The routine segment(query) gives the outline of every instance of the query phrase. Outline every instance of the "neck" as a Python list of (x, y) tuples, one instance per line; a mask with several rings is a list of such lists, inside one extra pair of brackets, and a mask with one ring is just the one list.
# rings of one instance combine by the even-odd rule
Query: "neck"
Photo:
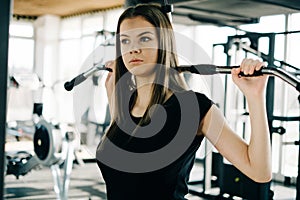
[(144, 77), (136, 76), (135, 78), (137, 90), (137, 97), (134, 105), (131, 111), (131, 113), (135, 116), (143, 116), (150, 102), (151, 97), (152, 95), (152, 91), (154, 79), (155, 78), (150, 76)]
[(137, 99), (136, 104), (140, 105), (141, 106), (146, 106), (149, 104), (152, 93), (152, 89), (155, 77), (153, 76), (149, 76), (145, 77), (136, 77), (136, 81), (137, 93)]
[(152, 94), (152, 84), (144, 84), (146, 85), (138, 86), (137, 91), (137, 97), (135, 105), (137, 105), (137, 106), (146, 108), (149, 104)]
[[(152, 95), (153, 91), (154, 76), (153, 79), (152, 79), (148, 77), (147, 79), (139, 77), (136, 77), (137, 94), (137, 98), (132, 110), (132, 114), (136, 116), (142, 116), (147, 108), (150, 102)], [(172, 92), (168, 91), (166, 95), (166, 98), (169, 98), (172, 94)]]

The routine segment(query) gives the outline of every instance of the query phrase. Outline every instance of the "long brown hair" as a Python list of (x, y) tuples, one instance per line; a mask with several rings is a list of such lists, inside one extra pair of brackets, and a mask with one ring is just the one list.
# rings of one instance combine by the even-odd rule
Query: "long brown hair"
[[(174, 32), (170, 21), (167, 15), (158, 4), (139, 4), (135, 6), (127, 8), (120, 17), (117, 25), (116, 44), (116, 53), (117, 57), (116, 60), (115, 83), (115, 92), (114, 113), (112, 113), (112, 127), (116, 122), (118, 123), (124, 121), (128, 115), (129, 110), (133, 107), (137, 97), (136, 86), (131, 76), (127, 76), (130, 74), (124, 64), (121, 53), (120, 42), (120, 25), (125, 19), (137, 17), (142, 17), (150, 23), (156, 28), (159, 42), (156, 72), (156, 77), (154, 83), (162, 83), (160, 84), (153, 84), (150, 102), (142, 119), (139, 123), (139, 125), (146, 124), (150, 121), (150, 115), (149, 111), (150, 107), (156, 104), (161, 104), (165, 101), (168, 90), (172, 86), (172, 92), (186, 90), (186, 85), (183, 77), (174, 70), (169, 70), (177, 66), (178, 66), (178, 59), (176, 53)], [(122, 85), (117, 83), (122, 79)]]

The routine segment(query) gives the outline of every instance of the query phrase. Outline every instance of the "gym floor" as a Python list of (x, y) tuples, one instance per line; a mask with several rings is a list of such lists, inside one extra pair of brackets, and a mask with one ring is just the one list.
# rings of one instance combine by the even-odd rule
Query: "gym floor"
[[(46, 167), (41, 167), (43, 168), (34, 169), (24, 176), (20, 176), (18, 180), (14, 175), (7, 175), (5, 178), (5, 199), (14, 199), (19, 200), (23, 199), (38, 200), (42, 199), (45, 200), (57, 199), (54, 190), (54, 183), (50, 168)], [(85, 162), (83, 165), (75, 164), (73, 166), (68, 194), (68, 199), (85, 200), (102, 200), (106, 199), (106, 192), (105, 185), (100, 172), (95, 162)], [(274, 200), (291, 200), (296, 198), (296, 190), (294, 186), (287, 187), (279, 184), (272, 183), (272, 189), (274, 192)], [(202, 176), (203, 170), (201, 165), (196, 164), (191, 175), (191, 179), (194, 180)], [(186, 197), (191, 200), (198, 200), (205, 199), (190, 194)], [(202, 186), (192, 186), (194, 187), (202, 189)]]

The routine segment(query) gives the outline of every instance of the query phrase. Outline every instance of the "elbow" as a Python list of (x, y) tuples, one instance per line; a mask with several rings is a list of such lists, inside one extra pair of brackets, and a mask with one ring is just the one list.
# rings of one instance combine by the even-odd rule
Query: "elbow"
[(249, 173), (252, 175), (251, 179), (256, 182), (259, 183), (266, 183), (271, 181), (272, 179), (272, 163), (271, 159), (267, 159), (265, 160), (269, 162), (259, 162), (259, 165), (252, 165), (252, 173)]
[(251, 178), (252, 180), (258, 183), (266, 183), (271, 181), (272, 179), (272, 173), (271, 171), (263, 174), (259, 174)]

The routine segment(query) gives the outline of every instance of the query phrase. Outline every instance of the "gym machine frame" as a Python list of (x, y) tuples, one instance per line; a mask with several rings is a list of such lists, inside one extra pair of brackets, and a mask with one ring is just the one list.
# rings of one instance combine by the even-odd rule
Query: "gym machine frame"
[[(259, 56), (265, 61), (269, 63), (268, 67), (264, 69), (263, 74), (269, 74), (274, 75), (280, 78), (294, 87), (295, 87), (298, 92), (300, 92), (300, 82), (296, 75), (293, 75), (280, 68), (279, 66), (275, 66), (274, 62), (276, 61), (283, 65), (296, 69), (298, 69), (283, 61), (276, 60), (274, 57), (275, 39), (276, 34), (284, 34), (297, 33), (300, 31), (295, 31), (293, 32), (271, 33), (247, 33), (243, 35), (228, 36), (228, 42), (223, 44), (215, 44), (214, 47), (222, 45), (224, 47), (224, 51), (227, 56), (227, 65), (230, 65), (231, 56), (229, 53), (229, 49), (234, 45), (239, 45), (238, 47), (247, 53), (251, 53)], [(285, 133), (285, 129), (282, 127), (273, 127), (273, 120), (290, 121), (300, 121), (300, 116), (296, 117), (290, 117), (274, 116), (274, 77), (270, 76), (267, 87), (266, 96), (268, 104), (266, 105), (267, 109), (267, 114), (270, 134), (274, 133), (283, 134)], [(215, 199), (216, 196), (207, 193), (205, 183), (210, 180), (212, 174), (206, 175), (207, 171), (206, 167), (208, 163), (213, 164), (210, 162), (206, 162), (207, 157), (204, 160), (204, 179), (194, 183), (203, 183), (203, 191), (201, 192), (190, 190), (192, 194), (211, 199)], [(263, 37), (267, 37), (269, 40), (269, 53), (267, 54), (258, 51), (258, 40)], [(269, 184), (262, 187), (259, 191), (259, 196), (265, 199), (269, 199), (273, 196), (273, 192), (270, 190), (270, 186)], [(297, 190), (297, 200), (300, 198), (299, 193), (300, 182), (299, 178), (300, 168), (300, 156), (299, 154), (298, 163)], [(251, 43), (250, 47), (239, 42), (242, 38), (246, 38), (250, 39)], [(217, 69), (222, 73), (230, 72), (230, 70), (225, 67), (218, 67)], [(218, 179), (224, 178), (223, 169), (218, 169), (218, 175), (219, 175)], [(220, 184), (220, 193), (218, 198), (222, 197), (222, 180), (218, 180), (218, 184)], [(216, 159), (221, 163), (217, 163), (218, 168), (223, 166), (223, 163), (222, 159)], [(227, 75), (225, 78), (225, 95), (227, 90)], [(224, 111), (226, 114), (226, 96), (224, 99)], [(300, 150), (299, 140), (294, 143), (299, 146), (299, 152)], [(209, 180), (205, 179), (209, 178)], [(300, 102), (300, 95), (299, 100)]]
[(2, 95), (0, 97), (0, 111), (1, 109), (0, 116), (0, 152), (0, 183), (1, 187), (0, 192), (0, 198), (3, 199), (4, 193), (4, 165), (5, 153), (4, 151), (6, 135), (6, 116), (7, 86), (8, 54), (9, 29), (9, 24), (11, 13), (10, 14), (11, 8), (11, 1), (9, 0), (5, 0), (1, 2), (0, 11), (0, 16), (1, 14), (0, 21), (1, 26), (0, 37), (1, 39), (0, 44), (1, 48), (0, 49), (0, 83), (1, 81), (0, 87), (0, 91), (2, 91)]

